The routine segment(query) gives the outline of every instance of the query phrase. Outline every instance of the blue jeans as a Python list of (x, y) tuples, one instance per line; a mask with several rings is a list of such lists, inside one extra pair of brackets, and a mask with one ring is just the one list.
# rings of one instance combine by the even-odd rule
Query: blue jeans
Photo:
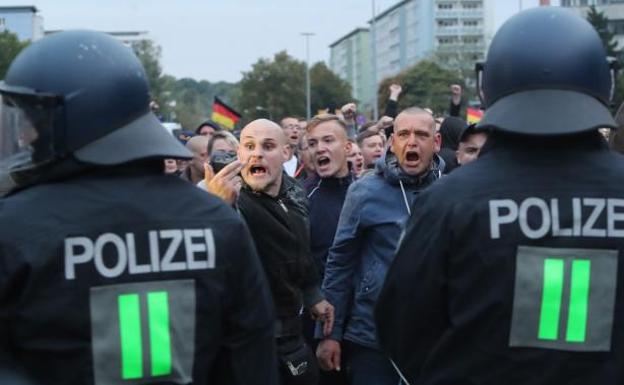
[(350, 385), (400, 385), (400, 378), (389, 360), (381, 351), (363, 346), (349, 341), (343, 340), (343, 344), (346, 351), (346, 369)]

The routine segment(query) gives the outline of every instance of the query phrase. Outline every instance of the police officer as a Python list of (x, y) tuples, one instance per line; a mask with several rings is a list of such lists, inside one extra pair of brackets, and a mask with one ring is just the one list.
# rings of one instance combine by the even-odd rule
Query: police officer
[(622, 384), (624, 380), (624, 273), (621, 265), (624, 246), (624, 158), (607, 150), (597, 128), (616, 126), (607, 108), (613, 81), (600, 38), (589, 23), (564, 9), (543, 6), (519, 13), (502, 26), (492, 41), (484, 67), (483, 88), (487, 109), (480, 127), (493, 129), (489, 148), (479, 159), (444, 178), (418, 197), (401, 244), (379, 300), (376, 315), (380, 344), (410, 384)]
[(238, 216), (217, 198), (162, 172), (163, 158), (189, 159), (191, 154), (164, 130), (149, 109), (148, 85), (143, 68), (130, 49), (108, 35), (87, 31), (71, 31), (55, 34), (30, 45), (15, 59), (0, 87), (0, 172), (5, 186), (10, 186), (10, 193), (0, 201), (0, 361), (9, 361), (45, 384), (276, 384), (272, 305), (268, 287), (248, 232)]

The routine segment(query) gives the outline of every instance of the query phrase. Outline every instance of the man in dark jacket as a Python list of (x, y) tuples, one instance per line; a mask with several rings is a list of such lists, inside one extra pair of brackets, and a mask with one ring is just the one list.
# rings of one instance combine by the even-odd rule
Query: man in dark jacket
[(501, 27), (491, 43), (483, 73), (483, 90), (487, 107), (480, 127), (493, 129), (486, 148), (475, 162), (460, 168), (418, 197), (413, 207), (416, 213), (410, 220), (378, 302), (376, 314), (380, 344), (411, 384), (623, 384), (624, 376), (624, 271), (620, 266), (624, 247), (624, 158), (607, 150), (597, 128), (615, 126), (608, 108), (612, 78), (600, 38), (589, 23), (569, 11), (555, 7), (539, 7), (519, 13)]
[(348, 187), (354, 180), (347, 163), (347, 156), (351, 146), (347, 136), (347, 128), (344, 122), (334, 115), (321, 115), (312, 119), (307, 127), (307, 141), (316, 172), (315, 177), (307, 180), (305, 186), (309, 202), (311, 235), (311, 248), (320, 276), (323, 277), (328, 251), (333, 242), (336, 229)]
[(327, 370), (341, 370), (340, 354), (344, 347), (347, 351), (346, 369), (351, 384), (397, 384), (399, 379), (390, 362), (378, 349), (373, 314), (373, 309), (387, 270), (393, 257), (405, 221), (410, 214), (411, 205), (416, 195), (440, 177), (440, 160), (435, 153), (439, 150), (440, 138), (435, 132), (435, 123), (431, 114), (419, 108), (410, 108), (400, 113), (395, 121), (395, 130), (389, 151), (376, 164), (375, 172), (360, 179), (350, 186), (343, 206), (334, 241), (328, 255), (322, 290), (336, 310), (335, 324), (331, 335), (320, 343), (317, 351), (322, 367)]
[(162, 174), (163, 158), (190, 158), (191, 154), (170, 135), (150, 112), (148, 85), (142, 65), (127, 47), (108, 35), (87, 31), (73, 31), (54, 34), (30, 45), (15, 59), (0, 86), (0, 180), (13, 181), (9, 196), (0, 199), (0, 368), (6, 359), (42, 384), (256, 384), (277, 385), (273, 331), (273, 307), (265, 278), (245, 224), (225, 204), (180, 179)]
[[(334, 115), (318, 115), (309, 122), (306, 135), (310, 152), (316, 171), (316, 176), (306, 181), (306, 190), (308, 195), (310, 215), (311, 241), (311, 251), (321, 278), (324, 274), (327, 254), (333, 242), (341, 211), (349, 185), (354, 181), (347, 162), (347, 155), (352, 145), (347, 136), (347, 128), (344, 122)], [(323, 372), (321, 376), (321, 384), (336, 384), (347, 383), (343, 373)], [(306, 326), (306, 332), (309, 339), (313, 339), (314, 325), (309, 323)], [(312, 345), (315, 349), (317, 344), (315, 340)]]
[(282, 384), (313, 384), (317, 381), (318, 373), (314, 355), (304, 343), (300, 313), (302, 306), (309, 310), (314, 318), (323, 322), (325, 334), (329, 334), (333, 323), (333, 308), (323, 297), (319, 288), (319, 278), (310, 253), (309, 222), (305, 196), (296, 181), (283, 171), (283, 164), (287, 157), (286, 140), (282, 129), (274, 122), (262, 118), (250, 123), (241, 132), (239, 154), (240, 161), (244, 166), (240, 172), (244, 182), (238, 200), (238, 208), (248, 224), (268, 278), (276, 309), (276, 339), (281, 362)]

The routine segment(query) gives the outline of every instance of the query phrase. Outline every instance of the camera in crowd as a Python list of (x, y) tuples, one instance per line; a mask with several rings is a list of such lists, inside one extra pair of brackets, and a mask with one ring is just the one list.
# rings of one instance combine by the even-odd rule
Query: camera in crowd
[(210, 164), (215, 174), (217, 173), (227, 165), (231, 163), (237, 159), (237, 153), (234, 151), (219, 150), (215, 150), (211, 155), (211, 159)]

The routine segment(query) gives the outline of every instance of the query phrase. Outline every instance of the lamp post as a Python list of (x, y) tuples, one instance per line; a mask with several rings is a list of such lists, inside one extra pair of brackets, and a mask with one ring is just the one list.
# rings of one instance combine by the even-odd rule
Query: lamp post
[(316, 34), (309, 32), (302, 32), (301, 35), (305, 37), (306, 43), (306, 118), (308, 122), (311, 118), (311, 107), (310, 84), (310, 75), (309, 70), (310, 72), (309, 63), (309, 40), (310, 36), (314, 36)]
[(372, 55), (372, 76), (373, 98), (373, 120), (377, 122), (379, 113), (378, 108), (377, 85), (377, 55), (376, 50), (377, 46), (376, 37), (376, 19), (375, 4), (375, 0), (372, 0), (372, 21), (371, 25)]

